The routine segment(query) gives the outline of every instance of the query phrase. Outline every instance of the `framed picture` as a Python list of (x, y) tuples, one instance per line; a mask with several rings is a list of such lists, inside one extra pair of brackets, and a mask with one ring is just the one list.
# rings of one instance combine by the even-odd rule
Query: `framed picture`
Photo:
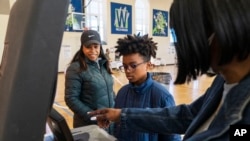
[(114, 34), (131, 34), (132, 32), (132, 7), (133, 6), (124, 4), (116, 3), (111, 2), (111, 33)]
[(152, 32), (153, 36), (168, 36), (168, 12), (166, 11), (159, 10), (153, 9), (153, 27)]

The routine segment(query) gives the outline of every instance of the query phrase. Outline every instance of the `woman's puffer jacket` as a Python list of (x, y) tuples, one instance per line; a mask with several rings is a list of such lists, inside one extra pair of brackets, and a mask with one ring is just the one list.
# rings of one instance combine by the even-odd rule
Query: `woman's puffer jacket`
[(77, 62), (72, 63), (67, 69), (65, 79), (65, 101), (67, 105), (74, 113), (74, 119), (73, 123), (74, 127), (76, 127), (93, 124), (96, 122), (91, 121), (89, 116), (88, 116), (87, 112), (102, 108), (113, 107), (114, 105), (114, 101), (113, 80), (112, 75), (107, 72), (105, 62), (106, 64), (106, 60), (99, 60), (100, 70), (96, 62), (91, 61), (87, 61), (88, 67), (86, 71), (79, 72), (80, 64)]

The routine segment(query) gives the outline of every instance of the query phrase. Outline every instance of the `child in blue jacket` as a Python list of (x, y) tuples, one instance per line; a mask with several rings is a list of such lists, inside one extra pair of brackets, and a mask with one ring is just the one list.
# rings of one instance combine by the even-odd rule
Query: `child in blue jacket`
[[(150, 65), (150, 61), (151, 57), (156, 57), (156, 51), (157, 47), (155, 42), (150, 38), (146, 35), (142, 36), (133, 35), (128, 35), (122, 39), (119, 39), (117, 43), (116, 50), (122, 58), (123, 65), (119, 68), (124, 71), (129, 83), (121, 88), (118, 92), (117, 96), (115, 100), (115, 108), (152, 108), (167, 107), (174, 106), (175, 102), (172, 95), (171, 95), (166, 88), (159, 83), (153, 80), (151, 75), (148, 71)], [(170, 134), (166, 135), (154, 133), (142, 132), (136, 132), (120, 128), (119, 122), (114, 125), (114, 136), (120, 141), (173, 141), (180, 140), (180, 136), (175, 134)]]

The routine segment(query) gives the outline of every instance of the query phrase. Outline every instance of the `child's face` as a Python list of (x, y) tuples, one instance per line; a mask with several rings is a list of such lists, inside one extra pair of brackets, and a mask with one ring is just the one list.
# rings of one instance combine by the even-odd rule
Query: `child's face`
[(136, 85), (139, 85), (143, 83), (147, 78), (147, 71), (149, 67), (149, 62), (146, 62), (144, 61), (142, 55), (141, 57), (139, 53), (133, 53), (135, 54), (124, 55), (123, 58), (123, 65), (126, 76), (129, 81), (130, 82)]

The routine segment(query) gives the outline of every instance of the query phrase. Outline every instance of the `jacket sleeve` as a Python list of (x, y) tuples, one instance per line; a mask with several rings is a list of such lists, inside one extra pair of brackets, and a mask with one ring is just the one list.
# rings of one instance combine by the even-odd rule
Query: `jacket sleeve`
[[(124, 128), (129, 128), (129, 129), (138, 131), (143, 132), (148, 132), (164, 134), (170, 134), (175, 133), (180, 134), (184, 134), (187, 128), (188, 128), (192, 121), (196, 116), (201, 106), (200, 104), (202, 104), (205, 96), (205, 93), (204, 95), (195, 101), (190, 105), (182, 104), (182, 105), (163, 108), (148, 108), (144, 109), (138, 108), (126, 108), (122, 109), (121, 116), (121, 126)], [(152, 125), (154, 125), (154, 128), (152, 128)]]
[(68, 107), (76, 114), (81, 117), (83, 117), (84, 120), (89, 120), (90, 118), (90, 116), (86, 113), (93, 110), (92, 109), (83, 103), (80, 99), (80, 94), (84, 93), (82, 91), (81, 93), (82, 81), (83, 81), (78, 70), (75, 66), (71, 66), (67, 69), (65, 79), (65, 101)]
[[(161, 102), (159, 106), (163, 108), (164, 107), (168, 107), (175, 106), (175, 102), (174, 97), (170, 94), (168, 90), (164, 90), (164, 91), (162, 90)], [(168, 141), (172, 140), (177, 141), (181, 141), (181, 136), (178, 134), (158, 134), (158, 141)]]
[(174, 98), (168, 91), (164, 91), (164, 95), (162, 96), (162, 100), (161, 105), (162, 103), (161, 107), (168, 107), (175, 106), (175, 102)]

